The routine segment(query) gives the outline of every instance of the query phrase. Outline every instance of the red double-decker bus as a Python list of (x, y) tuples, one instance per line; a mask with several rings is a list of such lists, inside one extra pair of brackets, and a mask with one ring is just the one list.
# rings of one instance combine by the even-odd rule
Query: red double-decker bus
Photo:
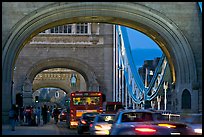
[(75, 91), (71, 93), (70, 98), (70, 128), (76, 128), (78, 125), (78, 120), (82, 115), (83, 113), (90, 112), (95, 112), (102, 113), (103, 110), (102, 109), (103, 100), (102, 97), (102, 92), (96, 91)]

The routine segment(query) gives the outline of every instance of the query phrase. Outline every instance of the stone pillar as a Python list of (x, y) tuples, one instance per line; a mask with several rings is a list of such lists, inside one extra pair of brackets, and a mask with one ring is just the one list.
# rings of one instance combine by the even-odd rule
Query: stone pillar
[(33, 104), (32, 95), (32, 84), (28, 78), (26, 76), (26, 78), (23, 85), (23, 104), (24, 106), (31, 105)]

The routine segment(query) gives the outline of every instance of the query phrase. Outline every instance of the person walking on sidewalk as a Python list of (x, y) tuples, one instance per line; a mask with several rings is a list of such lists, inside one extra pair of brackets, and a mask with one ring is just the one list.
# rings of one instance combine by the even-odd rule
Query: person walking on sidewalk
[(44, 125), (47, 124), (47, 105), (45, 103), (42, 109), (42, 113), (41, 111), (42, 114), (43, 122)]
[(36, 110), (37, 122), (37, 126), (40, 126), (41, 114), (41, 108), (38, 106)]
[(15, 131), (16, 117), (17, 115), (15, 109), (15, 105), (14, 103), (9, 111), (9, 116), (10, 126), (12, 131)]
[(55, 124), (59, 123), (58, 122), (58, 117), (60, 113), (58, 107), (55, 107), (54, 112), (53, 112)]

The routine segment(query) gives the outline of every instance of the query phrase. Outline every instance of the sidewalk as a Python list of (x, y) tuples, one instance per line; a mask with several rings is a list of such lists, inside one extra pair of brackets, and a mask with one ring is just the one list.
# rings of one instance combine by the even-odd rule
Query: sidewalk
[(48, 124), (39, 126), (17, 126), (15, 127), (15, 131), (11, 131), (10, 126), (8, 125), (2, 125), (2, 135), (60, 135), (59, 129), (58, 128), (55, 124), (49, 123)]

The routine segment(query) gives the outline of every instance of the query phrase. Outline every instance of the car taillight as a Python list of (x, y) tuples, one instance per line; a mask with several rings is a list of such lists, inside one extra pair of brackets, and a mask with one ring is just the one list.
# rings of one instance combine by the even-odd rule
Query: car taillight
[(82, 124), (86, 124), (86, 121), (82, 119), (81, 122)]
[(157, 125), (159, 126), (171, 128), (175, 128), (177, 126), (174, 125), (163, 123)]
[(91, 127), (94, 125), (92, 124), (88, 125)]
[(147, 127), (138, 127), (134, 129), (136, 130), (135, 131), (142, 133), (145, 133), (152, 134), (156, 132), (156, 129)]

